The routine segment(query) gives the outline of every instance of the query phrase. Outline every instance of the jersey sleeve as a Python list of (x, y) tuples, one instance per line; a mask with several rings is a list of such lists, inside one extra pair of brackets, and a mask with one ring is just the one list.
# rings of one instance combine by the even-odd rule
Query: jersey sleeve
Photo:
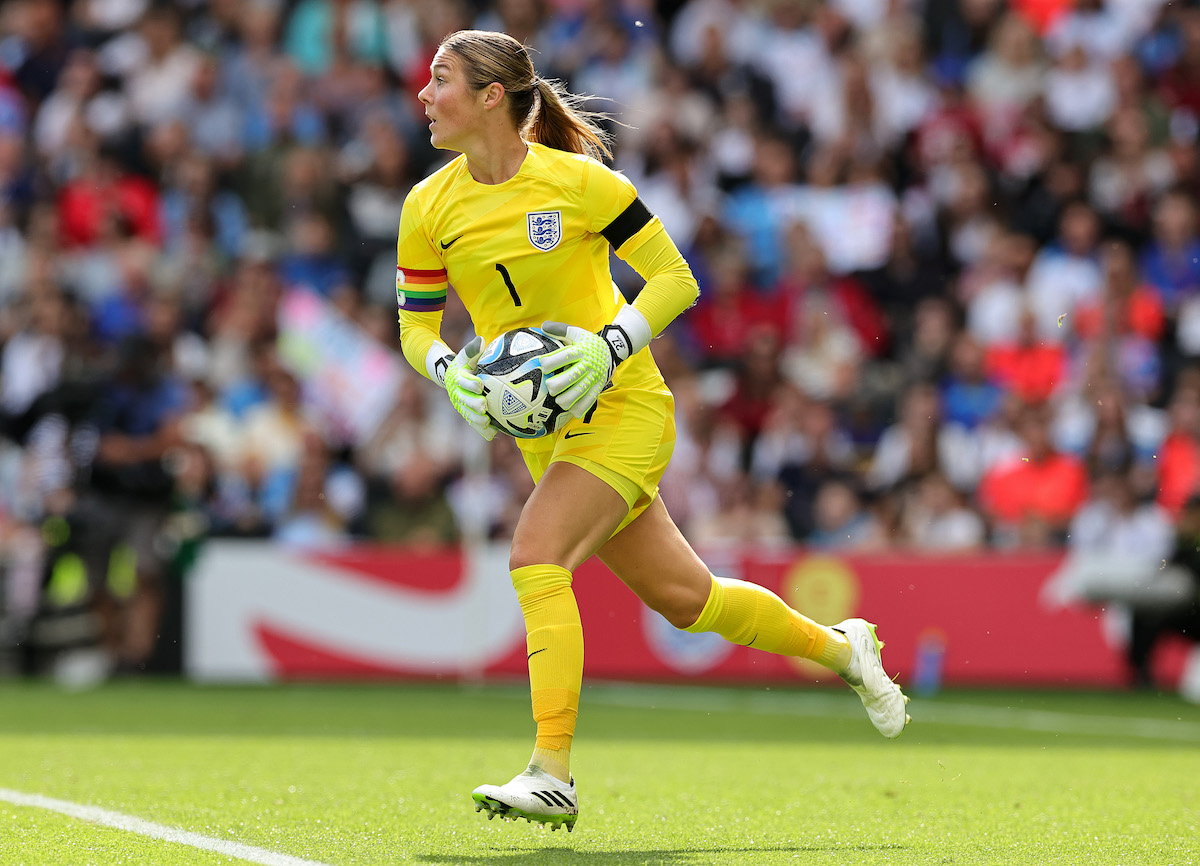
[[(624, 216), (631, 205), (639, 201), (635, 187), (626, 177), (597, 162), (589, 161), (586, 165), (582, 178), (583, 207), (590, 218), (589, 231), (604, 235), (615, 248), (619, 249), (622, 244), (613, 241), (627, 241), (631, 235), (619, 230), (621, 226), (628, 219)], [(615, 228), (619, 234), (612, 234)]]
[(410, 191), (403, 207), (398, 235), (396, 282), (400, 336), (403, 352), (410, 364), (422, 374), (439, 381), (437, 360), (451, 353), (440, 338), (440, 327), (448, 289), (447, 273), (443, 263), (427, 233), (418, 197)]
[(657, 217), (653, 217), (630, 241), (618, 250), (618, 255), (630, 264), (646, 282), (632, 305), (645, 317), (653, 335), (657, 335), (681, 313), (697, 301), (699, 294), (699, 286), (686, 261)]
[(583, 193), (584, 205), (592, 216), (591, 230), (604, 236), (620, 257), (631, 265), (647, 283), (632, 305), (647, 318), (653, 336), (657, 335), (680, 313), (696, 301), (700, 289), (689, 267), (662, 225), (641, 200), (633, 184), (622, 175), (598, 163), (590, 163), (584, 174)]

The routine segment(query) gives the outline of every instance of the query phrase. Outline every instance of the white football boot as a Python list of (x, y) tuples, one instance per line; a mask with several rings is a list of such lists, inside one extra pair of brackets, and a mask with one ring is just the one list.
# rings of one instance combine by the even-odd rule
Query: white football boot
[(566, 784), (539, 769), (530, 768), (502, 786), (482, 784), (472, 792), (476, 811), (487, 810), (489, 821), (497, 815), (507, 819), (524, 818), (528, 821), (548, 824), (553, 831), (564, 825), (568, 831), (572, 830), (578, 815), (578, 799), (574, 780)]
[(852, 656), (848, 667), (840, 675), (860, 697), (870, 719), (877, 730), (887, 738), (897, 738), (911, 720), (905, 708), (909, 698), (903, 694), (899, 686), (886, 675), (881, 660), (882, 642), (876, 637), (876, 625), (854, 617), (831, 627), (846, 635), (851, 645)]

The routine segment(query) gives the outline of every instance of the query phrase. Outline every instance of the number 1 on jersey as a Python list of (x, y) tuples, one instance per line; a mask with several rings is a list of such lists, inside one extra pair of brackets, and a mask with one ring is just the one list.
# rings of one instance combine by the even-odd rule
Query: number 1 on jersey
[(521, 300), (507, 270), (503, 264), (498, 263), (494, 266), (500, 274), (514, 302), (515, 306), (519, 307), (522, 306)]

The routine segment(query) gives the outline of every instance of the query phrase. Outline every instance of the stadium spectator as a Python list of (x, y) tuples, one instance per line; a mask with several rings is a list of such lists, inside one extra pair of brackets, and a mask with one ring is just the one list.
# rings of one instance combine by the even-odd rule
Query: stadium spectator
[(801, 418), (792, 422), (797, 435), (785, 444), (787, 449), (776, 453), (770, 461), (764, 459), (760, 465), (764, 468), (773, 464), (778, 466), (777, 477), (785, 492), (784, 513), (793, 537), (799, 540), (809, 537), (816, 525), (815, 503), (819, 489), (826, 481), (851, 478), (854, 458), (853, 445), (848, 433), (839, 427), (833, 409), (827, 402), (816, 400), (806, 403)]
[(715, 251), (709, 264), (710, 280), (706, 296), (686, 314), (683, 322), (688, 332), (688, 338), (695, 347), (701, 367), (733, 368), (745, 357), (754, 333), (763, 328), (778, 328), (777, 312), (768, 300), (753, 289), (749, 282), (749, 270), (744, 255), (735, 244)]
[(813, 508), (814, 530), (804, 541), (816, 549), (842, 551), (865, 550), (886, 546), (885, 531), (868, 509), (864, 508), (858, 493), (847, 481), (840, 479), (830, 479), (822, 484), (817, 491)]
[(965, 310), (965, 328), (985, 349), (995, 345), (1015, 342), (1020, 331), (1022, 315), (1025, 307), (1025, 282), (1036, 251), (1036, 244), (1032, 236), (1004, 230), (991, 233), (981, 258), (962, 273), (958, 282), (957, 295)]
[(1169, 427), (1158, 455), (1158, 503), (1176, 517), (1184, 505), (1200, 488), (1200, 386), (1192, 374), (1186, 382), (1179, 382), (1167, 408)]
[(293, 467), (273, 478), (263, 501), (265, 515), (273, 529), (270, 537), (282, 546), (314, 549), (330, 549), (346, 544), (351, 538), (350, 528), (362, 513), (366, 490), (354, 469), (333, 461), (329, 448), (319, 433), (311, 431), (304, 435), (300, 454)]
[(760, 326), (749, 333), (744, 352), (736, 365), (733, 391), (718, 409), (718, 418), (727, 422), (736, 430), (742, 443), (742, 468), (746, 466), (755, 441), (762, 430), (781, 381), (780, 362), (780, 339), (776, 329)]
[(460, 473), (464, 446), (463, 433), (456, 413), (443, 401), (430, 400), (431, 395), (412, 377), (403, 382), (394, 408), (367, 443), (359, 449), (357, 467), (363, 474), (367, 483), (366, 523), (371, 536), (383, 540), (424, 544), (448, 543), (459, 537), (453, 513), (441, 492), (448, 480)]
[(102, 240), (112, 225), (125, 223), (133, 235), (156, 245), (160, 238), (157, 189), (149, 180), (123, 169), (116, 146), (103, 143), (96, 147), (90, 147), (81, 154), (79, 172), (62, 187), (58, 200), (59, 217), (64, 241), (68, 247), (87, 248)]
[[(1165, 309), (1169, 316), (1182, 316), (1189, 301), (1200, 294), (1200, 237), (1197, 233), (1195, 202), (1183, 190), (1172, 190), (1161, 197), (1155, 206), (1153, 218), (1153, 237), (1146, 247), (1141, 259), (1142, 276), (1148, 284), (1158, 292)], [(1200, 344), (1190, 343), (1187, 348), (1194, 349)]]
[(977, 427), (993, 416), (1000, 408), (1003, 398), (1003, 393), (1000, 387), (987, 376), (984, 350), (970, 334), (963, 332), (957, 338), (951, 353), (950, 374), (940, 385), (943, 415), (946, 422), (961, 425), (969, 430)]
[(1175, 181), (1175, 167), (1166, 151), (1153, 145), (1147, 119), (1139, 105), (1117, 108), (1107, 125), (1108, 150), (1093, 163), (1089, 189), (1090, 200), (1099, 211), (1107, 216), (1112, 224), (1130, 233), (1143, 234), (1149, 223), (1150, 203)]
[(1032, 28), (1018, 15), (1009, 13), (992, 29), (988, 49), (977, 56), (968, 69), (966, 83), (972, 102), (979, 108), (989, 139), (994, 140), (1006, 130), (1011, 128), (1025, 108), (1041, 96), (1046, 70), (1041, 47)]
[(900, 400), (897, 421), (883, 431), (877, 443), (864, 479), (868, 489), (877, 492), (886, 492), (931, 472), (944, 471), (957, 478), (970, 471), (963, 463), (971, 458), (970, 439), (960, 424), (944, 424), (939, 392), (934, 384), (917, 382), (906, 390)]
[(768, 549), (786, 547), (793, 542), (780, 508), (781, 492), (776, 483), (755, 484), (746, 476), (738, 474), (726, 478), (715, 491), (716, 506), (708, 513), (691, 520), (687, 525), (688, 536), (700, 550), (709, 551), (719, 550)]
[(1042, 546), (1061, 544), (1073, 515), (1086, 499), (1088, 488), (1087, 474), (1081, 460), (1054, 450), (1044, 407), (1030, 407), (1024, 413), (1017, 429), (1025, 445), (1025, 455), (996, 465), (981, 478), (978, 496), (985, 515), (991, 520), (993, 537), (1000, 546)]
[(139, 58), (126, 74), (131, 108), (135, 121), (149, 128), (170, 119), (178, 108), (185, 103), (189, 89), (193, 88), (202, 64), (202, 56), (196, 47), (184, 41), (179, 9), (170, 4), (152, 4), (148, 9), (139, 26), (140, 45)]
[(102, 625), (102, 642), (116, 665), (135, 668), (145, 664), (154, 650), (167, 566), (160, 538), (175, 485), (163, 458), (182, 442), (180, 424), (187, 405), (187, 392), (182, 382), (168, 372), (158, 349), (146, 336), (132, 335), (120, 341), (112, 382), (97, 392), (93, 416), (97, 437), (86, 488), (72, 512), (72, 521), (82, 535), (79, 542)]
[[(1165, 588), (1166, 592), (1145, 593), (1142, 604), (1133, 604), (1127, 655), (1133, 681), (1137, 686), (1152, 687), (1154, 683), (1151, 661), (1154, 650), (1164, 636), (1181, 635), (1194, 645), (1200, 642), (1200, 500), (1193, 496), (1186, 504), (1180, 515), (1168, 559), (1171, 575), (1178, 585)], [(1195, 701), (1195, 694), (1186, 694), (1185, 698)]]
[(751, 266), (754, 283), (764, 286), (769, 285), (779, 276), (785, 257), (783, 234), (790, 215), (796, 213), (800, 191), (797, 174), (795, 154), (789, 140), (777, 135), (759, 135), (754, 146), (753, 177), (751, 182), (737, 188), (728, 197), (721, 217), (730, 231), (743, 241)]
[(1047, 117), (1056, 127), (1070, 133), (1094, 133), (1108, 119), (1115, 107), (1117, 97), (1115, 84), (1108, 64), (1089, 55), (1085, 47), (1079, 44), (1067, 44), (1061, 51), (1046, 76), (1043, 95)]
[(1011, 343), (993, 345), (985, 355), (988, 374), (1027, 403), (1040, 403), (1046, 401), (1065, 384), (1067, 377), (1067, 356), (1063, 345), (1043, 341), (1037, 336), (1036, 315), (1027, 308), (1022, 315), (1017, 339)]
[(259, 503), (268, 520), (282, 512), (288, 501), (292, 482), (305, 452), (305, 444), (311, 435), (320, 435), (309, 409), (302, 400), (302, 384), (276, 359), (267, 372), (268, 399), (264, 402), (254, 406), (246, 413), (240, 458), (242, 474), (256, 492)]
[(947, 290), (948, 275), (943, 263), (921, 246), (913, 228), (901, 213), (895, 212), (893, 219), (890, 246), (891, 251), (884, 265), (860, 274), (866, 290), (879, 307), (885, 321), (888, 355), (894, 357), (897, 346), (912, 332), (916, 307), (925, 298), (943, 295)]
[(953, 487), (945, 476), (933, 471), (917, 481), (905, 497), (901, 521), (902, 539), (915, 550), (932, 553), (967, 552), (982, 549), (987, 541), (986, 527), (980, 516), (965, 504), (963, 495)]
[(0, 355), (0, 408), (6, 430), (18, 418), (29, 410), (37, 398), (56, 387), (60, 379), (67, 350), (65, 343), (70, 336), (69, 303), (59, 288), (51, 284), (33, 284), (25, 303), (24, 320), (19, 329), (6, 340)]

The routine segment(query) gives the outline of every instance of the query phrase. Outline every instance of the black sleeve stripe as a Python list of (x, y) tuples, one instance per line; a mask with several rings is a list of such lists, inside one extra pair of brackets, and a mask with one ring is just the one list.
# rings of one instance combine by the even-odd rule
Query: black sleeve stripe
[(606, 227), (601, 232), (614, 249), (618, 249), (654, 218), (640, 198), (636, 199)]

